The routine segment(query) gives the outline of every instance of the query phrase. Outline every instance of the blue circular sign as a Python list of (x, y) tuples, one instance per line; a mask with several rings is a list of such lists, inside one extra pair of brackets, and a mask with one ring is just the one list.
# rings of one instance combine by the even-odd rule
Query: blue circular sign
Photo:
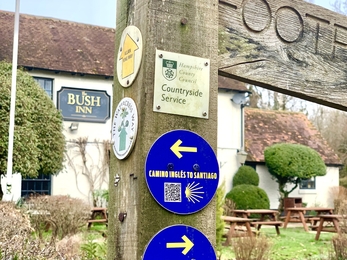
[(147, 156), (145, 165), (146, 181), (149, 189), (152, 195), (159, 204), (167, 210), (177, 214), (192, 214), (204, 208), (212, 199), (217, 189), (219, 180), (219, 168), (216, 156), (210, 145), (200, 136), (192, 131), (184, 130), (173, 130), (162, 135), (156, 140), (150, 149)]
[(163, 259), (168, 260), (177, 260), (184, 259), (188, 260), (195, 259), (217, 259), (216, 255), (212, 245), (205, 235), (200, 231), (190, 226), (184, 225), (174, 225), (161, 230), (151, 239), (146, 248), (144, 253), (143, 260), (159, 260)]

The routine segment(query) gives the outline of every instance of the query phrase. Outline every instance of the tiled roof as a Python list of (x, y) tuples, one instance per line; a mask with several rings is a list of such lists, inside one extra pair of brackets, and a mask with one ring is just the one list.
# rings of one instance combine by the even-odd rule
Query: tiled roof
[[(18, 59), (18, 65), (23, 67), (50, 70), (57, 72), (61, 71), (74, 73), (109, 76), (113, 76), (114, 60), (114, 47), (115, 30), (110, 28), (95, 26), (49, 18), (20, 14), (19, 36)], [(0, 60), (5, 60), (12, 63), (13, 42), (14, 13), (12, 12), (0, 11)], [(233, 90), (243, 92), (248, 91), (244, 83), (230, 78), (218, 76), (218, 84), (220, 89)]]
[(319, 132), (303, 113), (277, 111), (246, 108), (245, 110), (245, 149), (248, 154), (247, 161), (260, 162), (264, 162), (264, 149), (267, 147), (277, 143), (293, 143), (305, 145), (311, 147), (319, 153), (326, 164), (335, 165), (340, 165), (341, 161), (337, 155), (323, 138)]
[(220, 89), (233, 90), (241, 92), (248, 92), (248, 90), (246, 87), (245, 83), (229, 78), (218, 75), (218, 88)]
[[(38, 68), (51, 70), (85, 74), (112, 76), (114, 64), (114, 43), (115, 31), (114, 29), (64, 21), (56, 19), (26, 15), (20, 14), (19, 34), (18, 65), (30, 68)], [(14, 20), (14, 13), (10, 12), (0, 11), (0, 60), (5, 60), (12, 63)]]

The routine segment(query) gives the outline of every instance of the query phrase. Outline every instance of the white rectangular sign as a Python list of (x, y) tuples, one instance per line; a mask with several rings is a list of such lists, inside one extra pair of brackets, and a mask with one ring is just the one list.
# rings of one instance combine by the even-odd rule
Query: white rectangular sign
[(210, 60), (198, 57), (164, 51), (160, 50), (156, 50), (155, 73), (153, 111), (158, 112), (181, 115), (208, 119), (209, 115), (210, 72)]

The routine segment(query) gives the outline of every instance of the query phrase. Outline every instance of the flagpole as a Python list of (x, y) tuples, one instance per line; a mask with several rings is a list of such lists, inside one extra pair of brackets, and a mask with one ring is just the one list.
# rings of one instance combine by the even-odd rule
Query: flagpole
[(11, 201), (13, 200), (12, 191), (12, 186), (13, 152), (14, 126), (15, 109), (16, 95), (16, 86), (17, 68), (18, 52), (19, 18), (20, 0), (16, 0), (15, 18), (14, 23), (14, 31), (13, 48), (12, 71), (11, 95), (10, 114), (9, 130), (8, 153), (7, 167), (6, 182), (6, 190), (4, 200)]

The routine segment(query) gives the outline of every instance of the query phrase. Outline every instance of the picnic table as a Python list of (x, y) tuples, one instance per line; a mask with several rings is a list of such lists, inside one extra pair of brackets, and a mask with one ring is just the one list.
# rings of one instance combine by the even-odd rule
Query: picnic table
[[(280, 235), (279, 227), (283, 224), (281, 221), (277, 221), (277, 217), (279, 213), (279, 212), (275, 210), (265, 209), (249, 209), (247, 210), (234, 210), (233, 209), (232, 214), (237, 217), (240, 216), (244, 218), (248, 218), (252, 220), (251, 225), (256, 227), (258, 231), (261, 229), (262, 225), (274, 226), (276, 230), (277, 235)], [(256, 214), (260, 216), (260, 218), (258, 219), (254, 219), (250, 218), (252, 214)]]
[[(309, 230), (307, 224), (306, 225), (307, 220), (311, 220), (315, 222), (313, 224), (317, 223), (318, 219), (321, 215), (326, 215), (326, 214), (330, 215), (332, 214), (334, 209), (332, 208), (318, 207), (295, 207), (291, 208), (286, 208), (287, 213), (285, 218), (285, 222), (284, 223), (283, 228), (286, 228), (289, 222), (303, 223), (302, 224), (306, 232), (310, 231)], [(313, 215), (307, 217), (305, 215), (307, 211), (314, 212), (317, 214)]]
[[(344, 218), (346, 219), (347, 216), (337, 215), (320, 215), (319, 218), (319, 224), (316, 230), (317, 232), (315, 238), (315, 240), (319, 240), (320, 233), (323, 231), (326, 232), (334, 232), (340, 234), (341, 234), (340, 223), (339, 225), (340, 220)], [(331, 226), (324, 226), (324, 223), (328, 223), (333, 225)]]
[[(91, 213), (91, 217), (88, 221), (88, 229), (90, 229), (91, 225), (94, 223), (104, 223), (107, 227), (108, 222), (107, 215), (107, 208), (97, 207), (95, 207), (91, 209), (92, 215)], [(96, 217), (99, 216), (99, 218)]]
[(225, 244), (225, 245), (229, 245), (230, 243), (230, 239), (236, 235), (236, 228), (239, 226), (245, 226), (246, 228), (246, 232), (245, 234), (250, 237), (254, 236), (253, 235), (253, 232), (252, 232), (250, 223), (254, 220), (251, 219), (238, 217), (228, 216), (221, 216), (222, 221), (223, 220), (230, 225), (229, 230), (227, 234), (227, 238)]

